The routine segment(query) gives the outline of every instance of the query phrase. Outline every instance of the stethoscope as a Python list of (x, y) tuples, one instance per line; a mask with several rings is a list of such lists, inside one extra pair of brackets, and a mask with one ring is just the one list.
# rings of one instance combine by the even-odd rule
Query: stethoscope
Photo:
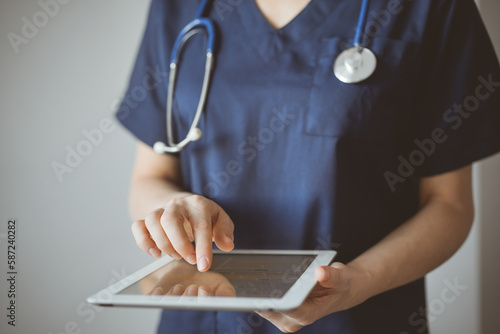
[(348, 84), (353, 84), (358, 83), (367, 79), (373, 74), (377, 66), (377, 60), (375, 54), (370, 49), (363, 47), (361, 41), (368, 12), (369, 4), (369, 0), (363, 0), (361, 11), (359, 18), (353, 47), (342, 52), (337, 58), (333, 66), (333, 70), (336, 77), (341, 81)]
[[(203, 16), (209, 3), (211, 0), (202, 0), (202, 1), (196, 13), (195, 19), (186, 25), (181, 31), (177, 37), (173, 47), (170, 62), (169, 85), (167, 94), (166, 119), (167, 145), (159, 141), (154, 144), (154, 151), (157, 153), (178, 153), (190, 143), (198, 140), (202, 137), (202, 132), (198, 127), (199, 122), (205, 106), (209, 88), (211, 76), (213, 70), (214, 56), (213, 52), (214, 48), (215, 32), (213, 22), (209, 19)], [(206, 55), (205, 72), (199, 100), (194, 119), (184, 140), (175, 143), (173, 139), (172, 109), (179, 61), (182, 51), (187, 41), (192, 37), (200, 33), (204, 34), (207, 40), (206, 49)], [(367, 17), (369, 4), (369, 0), (363, 0), (362, 6), (359, 18), (353, 47), (344, 51), (338, 56), (333, 65), (333, 71), (336, 77), (343, 83), (352, 84), (358, 83), (369, 78), (375, 71), (377, 64), (377, 59), (373, 52), (367, 48), (362, 46), (361, 39)]]

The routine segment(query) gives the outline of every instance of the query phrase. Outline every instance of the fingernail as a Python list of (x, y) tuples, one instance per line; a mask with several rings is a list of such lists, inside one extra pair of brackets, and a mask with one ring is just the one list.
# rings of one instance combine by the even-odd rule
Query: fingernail
[(174, 295), (178, 295), (183, 293), (184, 291), (184, 287), (182, 285), (178, 284), (173, 287), (172, 292)]
[(209, 292), (204, 289), (200, 288), (198, 291), (198, 296), (201, 297), (208, 297), (210, 295)]
[(233, 238), (228, 235), (225, 235), (226, 243), (226, 245), (230, 245), (230, 247), (234, 248), (234, 242)]
[(162, 287), (157, 287), (152, 293), (152, 295), (163, 295), (164, 293), (164, 291)]
[(193, 253), (191, 254), (186, 257), (186, 261), (191, 264), (195, 264), (196, 262), (196, 255)]
[(154, 248), (150, 248), (149, 253), (152, 256), (156, 258), (160, 257), (161, 256), (161, 252), (158, 249)]
[(330, 273), (327, 269), (323, 269), (323, 275), (324, 281), (328, 281), (330, 278)]
[(208, 260), (206, 257), (203, 257), (198, 260), (198, 270), (202, 271), (209, 267), (207, 266), (209, 265)]
[(183, 258), (179, 255), (180, 254), (175, 253), (171, 254), (170, 256), (176, 260), (179, 260)]

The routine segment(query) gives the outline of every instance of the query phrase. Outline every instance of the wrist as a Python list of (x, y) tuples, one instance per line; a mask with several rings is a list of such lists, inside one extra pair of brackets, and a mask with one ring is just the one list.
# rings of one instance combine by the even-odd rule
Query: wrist
[(374, 273), (354, 261), (351, 262), (346, 265), (352, 273), (352, 291), (356, 294), (352, 297), (357, 300), (359, 305), (368, 299), (378, 294), (377, 289), (377, 284)]

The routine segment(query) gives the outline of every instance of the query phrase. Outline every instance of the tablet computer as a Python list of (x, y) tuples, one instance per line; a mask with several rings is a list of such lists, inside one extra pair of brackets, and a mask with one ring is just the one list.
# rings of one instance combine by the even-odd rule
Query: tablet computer
[(235, 250), (230, 252), (214, 251), (212, 264), (209, 271), (199, 272), (195, 265), (191, 265), (183, 260), (174, 260), (167, 256), (162, 257), (144, 268), (88, 298), (88, 303), (105, 306), (147, 307), (183, 310), (232, 311), (288, 311), (298, 308), (303, 302), (316, 284), (314, 273), (316, 267), (331, 264), (336, 254), (334, 250), (322, 251), (262, 250)]

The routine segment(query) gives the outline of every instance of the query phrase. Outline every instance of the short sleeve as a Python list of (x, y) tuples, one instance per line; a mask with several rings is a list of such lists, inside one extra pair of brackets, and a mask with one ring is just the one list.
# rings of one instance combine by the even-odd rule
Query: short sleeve
[(418, 176), (429, 176), (443, 173), (460, 168), (500, 151), (500, 70), (498, 60), (477, 8), (473, 0), (442, 0), (434, 2), (422, 48), (422, 64), (418, 86), (415, 118), (413, 123), (417, 125), (416, 136), (412, 149), (425, 155), (425, 161), (418, 170)]
[(115, 116), (122, 124), (127, 129), (140, 140), (150, 146), (159, 141), (166, 142), (166, 99), (168, 83), (170, 51), (182, 24), (187, 23), (182, 20), (188, 15), (183, 15), (184, 8), (181, 1), (152, 0), (150, 7), (146, 28), (144, 34), (126, 92), (117, 111)]

